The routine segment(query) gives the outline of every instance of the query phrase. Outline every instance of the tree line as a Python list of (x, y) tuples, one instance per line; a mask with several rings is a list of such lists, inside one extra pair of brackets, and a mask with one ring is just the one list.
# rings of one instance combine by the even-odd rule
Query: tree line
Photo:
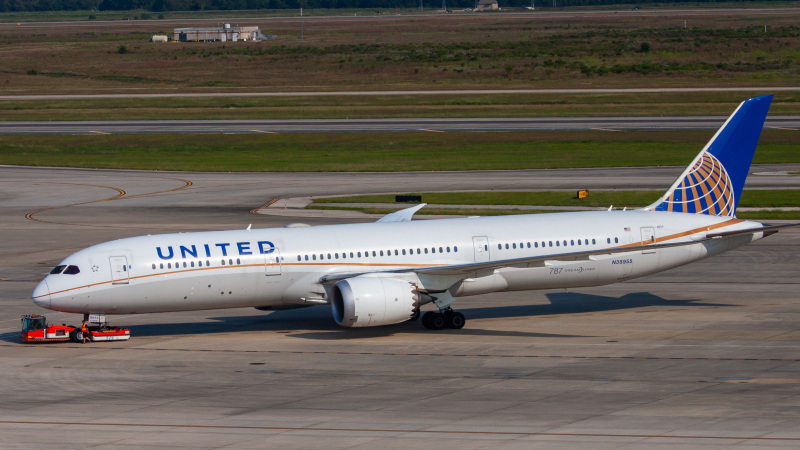
[[(0, 12), (47, 11), (87, 11), (102, 10), (117, 11), (138, 10), (154, 12), (182, 11), (235, 10), (288, 9), (297, 9), (301, 7), (309, 9), (325, 9), (348, 8), (377, 9), (414, 8), (419, 6), (420, 0), (0, 0)], [(633, 0), (557, 0), (558, 7), (616, 4), (690, 3), (714, 3), (714, 0), (671, 0), (667, 2), (660, 2)], [(478, 0), (447, 0), (447, 8), (474, 8)], [(531, 5), (531, 0), (498, 0), (500, 7), (518, 7)], [(422, 0), (426, 9), (441, 9), (441, 0)], [(539, 0), (535, 3), (544, 7), (552, 7), (551, 0)], [(754, 0), (742, 0), (750, 2)]]

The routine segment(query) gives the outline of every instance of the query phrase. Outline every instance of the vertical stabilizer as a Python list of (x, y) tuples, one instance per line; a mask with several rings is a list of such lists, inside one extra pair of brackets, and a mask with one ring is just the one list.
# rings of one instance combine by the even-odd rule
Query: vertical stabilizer
[(666, 193), (656, 202), (644, 209), (652, 210), (712, 215), (733, 217), (745, 182), (772, 98), (768, 95), (745, 100), (728, 119)]

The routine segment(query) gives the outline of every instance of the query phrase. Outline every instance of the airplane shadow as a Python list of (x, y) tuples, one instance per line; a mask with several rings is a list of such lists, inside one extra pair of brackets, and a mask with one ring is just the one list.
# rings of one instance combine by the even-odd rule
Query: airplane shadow
[[(318, 306), (293, 310), (275, 311), (271, 313), (244, 316), (208, 317), (212, 321), (166, 324), (151, 324), (130, 326), (132, 336), (164, 336), (269, 331), (279, 332), (291, 337), (316, 340), (344, 340), (377, 338), (399, 334), (431, 333), (417, 321), (387, 326), (349, 329), (340, 327), (332, 320), (329, 306)], [(631, 293), (618, 297), (613, 297), (571, 292), (546, 293), (549, 304), (502, 306), (487, 306), (458, 308), (468, 319), (466, 327), (460, 330), (443, 330), (438, 332), (466, 336), (553, 337), (565, 338), (590, 336), (481, 329), (470, 324), (469, 319), (489, 319), (587, 313), (612, 311), (655, 306), (683, 307), (722, 306), (734, 306), (729, 304), (705, 303), (699, 300), (668, 300), (648, 292)], [(490, 299), (481, 305), (491, 305)]]

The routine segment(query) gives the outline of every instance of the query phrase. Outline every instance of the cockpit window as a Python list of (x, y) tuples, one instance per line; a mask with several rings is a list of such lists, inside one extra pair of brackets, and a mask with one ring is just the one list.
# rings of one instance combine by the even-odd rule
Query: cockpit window
[(59, 274), (65, 269), (66, 265), (58, 265), (49, 273), (52, 274)]
[(74, 275), (80, 273), (80, 269), (77, 267), (79, 266), (69, 265), (63, 273), (65, 274)]

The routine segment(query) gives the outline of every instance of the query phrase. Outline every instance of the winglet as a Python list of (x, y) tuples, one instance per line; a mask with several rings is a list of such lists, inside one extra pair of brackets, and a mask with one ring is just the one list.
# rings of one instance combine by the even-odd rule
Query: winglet
[(650, 210), (691, 213), (734, 217), (741, 194), (773, 96), (769, 95), (744, 100), (665, 194), (656, 202), (644, 209)]
[(398, 222), (406, 222), (411, 221), (414, 214), (419, 210), (426, 206), (426, 203), (424, 203), (408, 208), (404, 209), (388, 214), (377, 220), (377, 223)]

